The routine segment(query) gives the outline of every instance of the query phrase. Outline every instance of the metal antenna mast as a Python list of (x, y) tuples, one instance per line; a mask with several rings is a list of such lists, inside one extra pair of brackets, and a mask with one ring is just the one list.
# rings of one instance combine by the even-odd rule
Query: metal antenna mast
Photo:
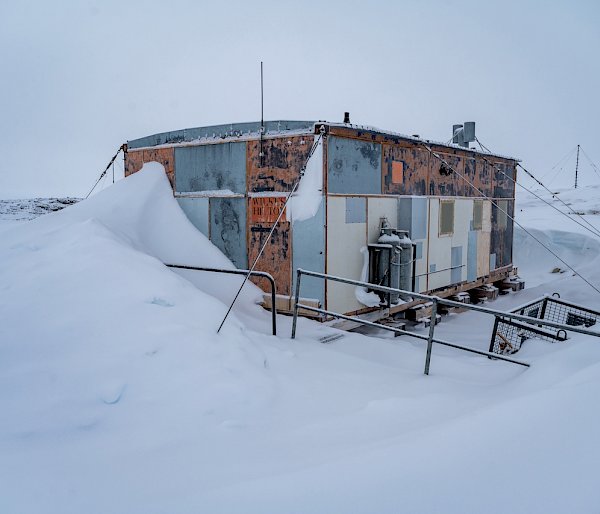
[(579, 160), (580, 146), (578, 143), (577, 148), (576, 169), (575, 170), (575, 189), (577, 188), (578, 180), (578, 166)]
[(261, 111), (260, 134), (260, 151), (259, 155), (260, 159), (260, 166), (262, 167), (264, 164), (263, 138), (264, 131), (264, 106), (263, 83), (263, 63), (261, 60), (260, 67), (260, 73), (261, 95)]

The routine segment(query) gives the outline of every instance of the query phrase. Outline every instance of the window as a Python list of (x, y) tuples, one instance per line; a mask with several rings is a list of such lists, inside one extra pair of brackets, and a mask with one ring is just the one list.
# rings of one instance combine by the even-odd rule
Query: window
[(473, 230), (482, 230), (483, 220), (483, 200), (474, 200), (473, 207)]
[(452, 235), (454, 231), (454, 201), (450, 201), (443, 200), (440, 201), (439, 222), (439, 236), (448, 235)]

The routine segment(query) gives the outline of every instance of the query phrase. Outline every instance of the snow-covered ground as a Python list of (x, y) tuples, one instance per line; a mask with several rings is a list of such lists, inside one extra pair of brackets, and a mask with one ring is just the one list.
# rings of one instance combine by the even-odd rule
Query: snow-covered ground
[[(232, 266), (221, 253), (190, 225), (173, 198), (165, 175), (156, 164), (89, 199), (26, 223), (2, 224), (0, 237), (0, 513), (416, 513), (597, 512), (600, 505), (598, 481), (600, 415), (594, 407), (600, 392), (600, 340), (576, 335), (563, 344), (529, 340), (516, 356), (531, 363), (530, 369), (445, 348), (434, 348), (430, 377), (423, 376), (424, 344), (407, 338), (373, 337), (351, 333), (327, 345), (317, 341), (334, 330), (302, 318), (297, 340), (289, 340), (290, 318), (279, 316), (279, 337), (270, 336), (270, 315), (256, 305), (260, 291), (250, 284), (219, 335), (215, 333), (240, 278), (197, 273), (177, 274), (161, 264), (166, 261), (203, 266)], [(551, 273), (559, 263), (518, 230), (515, 259), (522, 277), (534, 287), (496, 300), (492, 305), (505, 310), (547, 292), (600, 309), (600, 295), (571, 273)], [(545, 207), (538, 208), (527, 194), (518, 200), (517, 217), (594, 284), (600, 283), (599, 240)], [(436, 330), (438, 336), (484, 349), (488, 347), (492, 320), (477, 313), (447, 316)], [(586, 212), (600, 210), (595, 188), (567, 194)], [(600, 216), (586, 213), (586, 218), (600, 227)]]

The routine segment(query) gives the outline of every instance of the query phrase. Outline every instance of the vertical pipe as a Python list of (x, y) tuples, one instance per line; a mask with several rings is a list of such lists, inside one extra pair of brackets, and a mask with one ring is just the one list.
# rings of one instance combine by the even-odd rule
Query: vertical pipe
[(427, 346), (427, 351), (425, 365), (424, 374), (429, 375), (430, 364), (432, 348), (437, 314), (437, 299), (433, 298), (433, 302), (429, 332)]
[(294, 300), (294, 305), (293, 316), (292, 329), (291, 338), (295, 340), (298, 311), (298, 305), (300, 289), (300, 285), (302, 270), (298, 268), (297, 273), (297, 277), (295, 293)]
[(416, 255), (417, 247), (416, 243), (413, 243), (412, 248), (413, 249), (412, 256), (412, 291), (417, 293), (416, 288)]

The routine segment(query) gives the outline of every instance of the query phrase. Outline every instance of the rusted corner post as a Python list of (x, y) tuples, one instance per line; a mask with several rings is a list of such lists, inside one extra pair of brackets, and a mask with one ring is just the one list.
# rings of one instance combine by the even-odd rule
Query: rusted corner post
[(424, 374), (429, 375), (430, 364), (434, 334), (435, 327), (437, 315), (437, 298), (433, 298), (433, 302), (431, 315), (430, 322), (429, 333), (427, 341), (427, 349), (425, 365)]
[(294, 305), (292, 327), (291, 338), (295, 340), (297, 322), (298, 314), (298, 307), (300, 288), (301, 279), (302, 273), (302, 269), (298, 269), (297, 272), (295, 293), (294, 300)]

